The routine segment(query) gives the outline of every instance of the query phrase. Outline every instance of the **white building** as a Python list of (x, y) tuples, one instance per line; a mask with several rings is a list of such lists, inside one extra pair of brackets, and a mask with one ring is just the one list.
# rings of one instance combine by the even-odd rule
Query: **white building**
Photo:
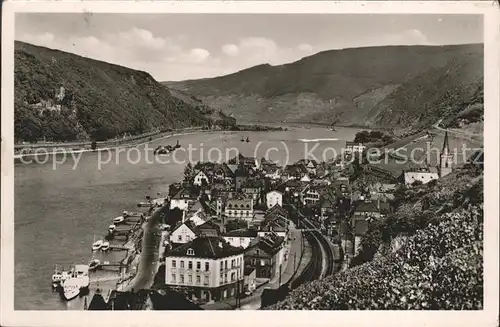
[(249, 220), (253, 219), (254, 215), (253, 203), (253, 199), (249, 199), (235, 200), (237, 199), (228, 200), (226, 206), (225, 210), (225, 214), (228, 218), (235, 219), (242, 219)]
[(346, 145), (344, 149), (345, 153), (361, 153), (367, 148), (362, 143), (348, 142), (346, 142)]
[(227, 243), (224, 239), (217, 237), (200, 237), (175, 249), (166, 254), (165, 263), (165, 284), (169, 286), (179, 286), (187, 288), (189, 294), (192, 299), (197, 299), (207, 302), (219, 301), (228, 298), (237, 296), (243, 290), (244, 272), (244, 266), (243, 249), (234, 247)]
[(228, 232), (222, 234), (222, 237), (231, 245), (235, 247), (238, 247), (247, 248), (250, 244), (257, 236), (257, 231), (250, 230), (244, 229), (240, 229), (242, 230), (235, 230)]
[(419, 181), (423, 184), (425, 184), (433, 180), (439, 179), (439, 175), (437, 169), (432, 169), (435, 167), (431, 167), (431, 169), (429, 169), (423, 168), (419, 170), (409, 171), (405, 171), (404, 174), (404, 182), (407, 187), (408, 187), (412, 186), (415, 182)]
[(266, 195), (266, 203), (268, 208), (270, 208), (277, 204), (281, 206), (282, 206), (283, 195), (281, 192), (275, 190), (268, 192)]
[(195, 176), (193, 180), (193, 185), (201, 186), (204, 179), (208, 186), (209, 182), (209, 179), (207, 175), (202, 171), (200, 170)]
[(197, 237), (197, 234), (194, 228), (195, 226), (191, 222), (187, 221), (178, 226), (171, 232), (170, 237), (170, 242), (173, 243), (180, 244), (184, 244), (189, 242), (193, 240)]

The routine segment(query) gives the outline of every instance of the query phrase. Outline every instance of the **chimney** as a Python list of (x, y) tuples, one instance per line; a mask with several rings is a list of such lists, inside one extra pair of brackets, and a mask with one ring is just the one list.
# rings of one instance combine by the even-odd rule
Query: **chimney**
[(185, 221), (186, 214), (186, 210), (183, 210), (182, 219), (182, 223), (186, 222)]

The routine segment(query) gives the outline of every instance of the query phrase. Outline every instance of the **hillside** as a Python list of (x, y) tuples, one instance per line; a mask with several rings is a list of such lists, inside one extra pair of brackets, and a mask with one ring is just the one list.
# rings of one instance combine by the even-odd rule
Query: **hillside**
[(483, 176), (481, 170), (465, 168), (457, 171), (434, 183), (409, 190), (398, 190), (398, 211), (382, 220), (370, 223), (368, 232), (362, 241), (362, 253), (358, 257), (354, 267), (321, 280), (305, 284), (294, 290), (284, 301), (265, 309), (311, 310), (381, 309), (404, 310), (479, 310), (483, 307)]
[[(278, 66), (260, 65), (229, 75), (213, 78), (163, 83), (169, 87), (187, 92), (201, 99), (208, 105), (233, 114), (239, 120), (245, 121), (292, 122), (319, 122), (330, 124), (337, 116), (343, 124), (365, 124), (373, 127), (404, 128), (417, 121), (422, 126), (432, 119), (467, 98), (482, 85), (483, 45), (453, 45), (449, 46), (386, 46), (324, 51), (292, 63)], [(437, 104), (442, 104), (441, 108), (435, 108)], [(384, 121), (389, 117), (388, 124)]]
[(16, 41), (15, 46), (15, 133), (16, 141), (34, 141), (44, 137), (48, 140), (59, 141), (86, 140), (92, 139), (103, 140), (127, 134), (140, 134), (156, 129), (178, 128), (205, 124), (206, 120), (202, 108), (192, 101), (188, 102), (172, 95), (168, 89), (156, 81), (147, 73), (108, 63), (94, 60), (61, 51), (36, 46)]

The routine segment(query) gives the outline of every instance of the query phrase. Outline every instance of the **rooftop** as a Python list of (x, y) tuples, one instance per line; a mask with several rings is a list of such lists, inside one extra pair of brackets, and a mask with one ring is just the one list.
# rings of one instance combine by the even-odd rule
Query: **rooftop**
[(166, 254), (167, 257), (191, 257), (212, 259), (228, 257), (239, 254), (243, 252), (242, 248), (237, 248), (232, 246), (221, 237), (203, 236), (204, 237), (199, 237), (171, 251)]
[(255, 230), (250, 230), (246, 229), (242, 228), (244, 229), (239, 229), (228, 232), (222, 234), (222, 236), (227, 237), (257, 237), (257, 231)]

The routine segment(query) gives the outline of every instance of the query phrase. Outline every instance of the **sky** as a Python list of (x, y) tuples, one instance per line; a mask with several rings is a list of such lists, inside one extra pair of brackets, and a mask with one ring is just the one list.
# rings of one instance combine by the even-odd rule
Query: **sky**
[(51, 14), (16, 14), (15, 36), (17, 40), (64, 51), (148, 72), (158, 81), (174, 81), (212, 77), (228, 74), (260, 64), (282, 65), (325, 50), (386, 45), (433, 45), (483, 43), (483, 21), (481, 15), (421, 15), (315, 14), (75, 14)]

